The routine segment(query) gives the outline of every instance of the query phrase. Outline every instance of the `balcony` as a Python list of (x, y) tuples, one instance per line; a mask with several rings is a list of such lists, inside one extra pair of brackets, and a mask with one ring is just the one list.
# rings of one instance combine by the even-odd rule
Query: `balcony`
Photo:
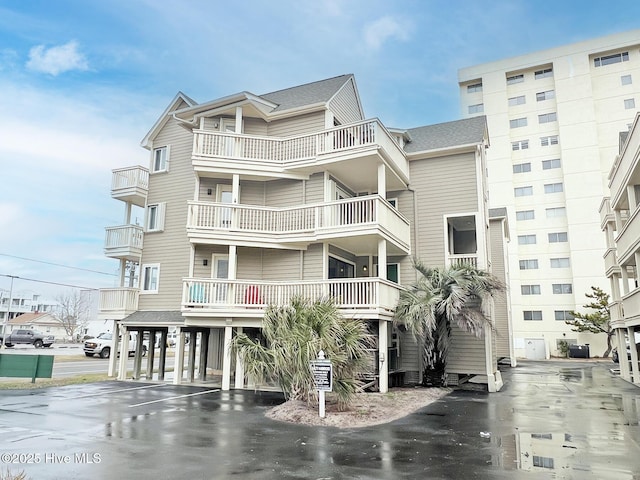
[(467, 253), (463, 254), (448, 255), (448, 265), (451, 267), (456, 267), (464, 265), (470, 266), (476, 269), (485, 267), (481, 265), (479, 267), (479, 258), (478, 254)]
[(636, 210), (629, 216), (628, 220), (621, 229), (615, 239), (617, 249), (619, 265), (635, 264), (635, 260), (633, 260), (633, 254), (640, 249), (640, 208), (636, 208)]
[(281, 208), (207, 202), (188, 202), (187, 234), (193, 243), (221, 243), (240, 242), (245, 245), (260, 246), (267, 244), (273, 247), (288, 248), (302, 248), (311, 243), (331, 239), (336, 245), (356, 251), (362, 251), (364, 245), (370, 251), (377, 251), (377, 242), (380, 237), (389, 240), (389, 254), (410, 254), (410, 232), (409, 221), (385, 200), (376, 195), (372, 195), (325, 203)]
[(608, 248), (604, 255), (605, 271), (606, 276), (609, 277), (614, 273), (620, 274), (620, 268), (617, 261), (616, 248)]
[(610, 323), (612, 328), (624, 328), (624, 317), (622, 305), (622, 301), (614, 301), (609, 304), (610, 316)]
[(148, 191), (149, 177), (149, 173), (148, 169), (140, 166), (136, 166), (112, 170), (112, 179), (111, 192), (112, 198), (124, 201), (140, 207), (144, 207), (146, 202)]
[(627, 186), (640, 184), (640, 159), (636, 153), (640, 148), (640, 135), (630, 133), (624, 149), (621, 153), (615, 160), (609, 174), (609, 187), (611, 194), (611, 203), (617, 210), (621, 204), (625, 204), (623, 197), (626, 195)]
[(138, 288), (131, 288), (124, 287), (120, 288), (101, 289), (99, 299), (99, 309), (98, 318), (103, 319), (120, 320), (124, 318), (137, 310), (139, 290)]
[(627, 294), (622, 297), (622, 313), (624, 317), (625, 322), (628, 326), (630, 321), (637, 323), (640, 318), (640, 288), (635, 288), (634, 290)]
[(132, 261), (138, 261), (142, 255), (143, 237), (143, 231), (142, 227), (135, 225), (122, 225), (124, 226), (106, 227), (105, 244), (104, 252), (106, 256), (111, 258), (124, 259)]
[(610, 197), (606, 197), (602, 200), (599, 211), (601, 220), (601, 228), (603, 231), (608, 223), (615, 223), (615, 217), (611, 206)]
[(329, 296), (333, 297), (344, 314), (351, 317), (367, 319), (382, 318), (390, 318), (396, 306), (401, 288), (397, 283), (375, 277), (289, 282), (268, 282), (256, 280), (197, 279), (193, 278), (183, 279), (182, 311), (184, 316), (226, 317), (230, 315), (238, 317), (261, 317), (268, 305), (284, 305), (297, 296), (313, 300)]
[(281, 173), (298, 174), (305, 177), (311, 173), (325, 170), (329, 164), (333, 173), (342, 178), (349, 178), (355, 190), (371, 190), (371, 186), (377, 186), (377, 166), (382, 160), (389, 166), (387, 178), (387, 190), (405, 188), (409, 177), (409, 168), (405, 154), (386, 129), (378, 120), (370, 120), (333, 128), (318, 133), (284, 138), (278, 137), (267, 137), (221, 132), (194, 130), (194, 140), (192, 161), (195, 171), (205, 174), (214, 167), (223, 167), (227, 164), (234, 171), (266, 171), (275, 174)]

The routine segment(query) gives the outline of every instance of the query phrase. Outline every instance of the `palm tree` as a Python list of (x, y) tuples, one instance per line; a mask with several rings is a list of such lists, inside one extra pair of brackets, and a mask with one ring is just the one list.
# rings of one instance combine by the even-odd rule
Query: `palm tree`
[(501, 280), (489, 273), (466, 264), (443, 268), (429, 268), (418, 260), (414, 260), (414, 266), (420, 276), (415, 284), (401, 293), (395, 312), (395, 324), (406, 327), (422, 346), (422, 357), (424, 369), (423, 384), (446, 384), (446, 376), (445, 369), (450, 346), (451, 325), (455, 323), (460, 329), (481, 337), (487, 325), (493, 327), (491, 320), (485, 313), (488, 301), (498, 293), (505, 291), (505, 286)]
[(289, 305), (267, 307), (263, 321), (262, 332), (263, 341), (250, 338), (245, 334), (236, 335), (232, 342), (232, 354), (238, 354), (245, 367), (245, 372), (261, 383), (277, 380), (288, 399), (311, 401), (316, 393), (309, 361), (317, 359), (320, 350), (324, 351), (326, 358), (330, 360), (333, 366), (333, 390), (341, 407), (345, 407), (353, 397), (359, 384), (357, 376), (366, 366), (372, 339), (364, 322), (357, 320), (344, 318), (333, 301), (329, 299), (310, 301), (298, 297), (292, 299)]

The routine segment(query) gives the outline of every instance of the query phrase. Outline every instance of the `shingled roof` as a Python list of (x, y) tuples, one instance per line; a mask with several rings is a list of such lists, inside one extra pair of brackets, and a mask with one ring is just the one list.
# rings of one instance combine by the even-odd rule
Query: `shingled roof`
[(487, 137), (486, 116), (478, 116), (471, 118), (432, 125), (414, 128), (407, 130), (412, 139), (411, 142), (405, 145), (405, 152), (410, 153), (433, 150), (462, 145), (477, 144), (482, 143)]
[(314, 82), (285, 89), (260, 95), (260, 97), (279, 105), (273, 111), (275, 112), (318, 103), (328, 102), (340, 89), (343, 85), (353, 77), (352, 73)]

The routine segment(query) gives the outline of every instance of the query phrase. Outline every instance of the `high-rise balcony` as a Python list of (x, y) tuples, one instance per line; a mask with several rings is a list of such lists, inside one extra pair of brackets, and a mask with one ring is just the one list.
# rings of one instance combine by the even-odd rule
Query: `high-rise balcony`
[(451, 254), (447, 256), (448, 262), (448, 266), (453, 267), (457, 267), (466, 265), (475, 268), (487, 268), (479, 263), (479, 255), (476, 253), (466, 253), (464, 254)]
[(138, 304), (139, 288), (132, 288), (123, 287), (119, 288), (100, 289), (98, 318), (103, 319), (120, 320), (133, 313), (137, 310)]
[(384, 162), (390, 171), (386, 179), (388, 191), (406, 187), (409, 176), (408, 162), (403, 151), (383, 125), (375, 119), (337, 127), (312, 134), (288, 137), (267, 137), (214, 131), (194, 130), (194, 138), (192, 162), (195, 170), (204, 175), (226, 165), (237, 172), (262, 170), (275, 174), (282, 173), (305, 175), (329, 168), (340, 178), (349, 178), (353, 187), (359, 190), (374, 190), (377, 186), (378, 164)]
[(377, 195), (371, 195), (337, 201), (283, 208), (207, 202), (188, 202), (187, 234), (193, 243), (225, 243), (242, 241), (244, 245), (261, 246), (268, 244), (274, 247), (297, 248), (302, 245), (330, 239), (338, 246), (348, 247), (350, 243), (359, 242), (361, 248), (368, 240), (370, 244), (367, 248), (377, 251), (377, 242), (381, 237), (389, 241), (389, 254), (410, 254), (410, 232), (409, 221), (389, 203)]
[(605, 269), (605, 273), (607, 277), (611, 276), (614, 273), (620, 273), (620, 267), (618, 264), (616, 252), (616, 248), (608, 248), (604, 255)]
[(314, 300), (331, 296), (343, 313), (351, 317), (367, 319), (392, 317), (402, 287), (393, 282), (375, 277), (362, 277), (312, 281), (279, 282), (256, 280), (240, 280), (188, 278), (183, 280), (182, 313), (187, 316), (225, 317), (231, 315), (238, 317), (249, 317), (262, 316), (269, 305), (284, 305), (289, 303), (292, 298), (297, 297)]
[(143, 231), (142, 227), (135, 225), (123, 225), (114, 227), (107, 227), (105, 235), (105, 246), (104, 250), (106, 256), (112, 258), (125, 259), (131, 261), (139, 261), (142, 253), (143, 241)]
[(640, 287), (636, 288), (627, 294), (622, 296), (622, 313), (626, 322), (633, 321), (635, 324), (640, 318)]
[(112, 170), (112, 181), (111, 192), (112, 198), (127, 202), (140, 207), (144, 207), (145, 205), (148, 192), (149, 178), (149, 173), (148, 169), (140, 166), (134, 166)]
[(620, 230), (615, 239), (617, 250), (618, 262), (621, 266), (630, 263), (635, 264), (635, 260), (632, 258), (635, 252), (640, 250), (640, 245), (637, 240), (640, 239), (640, 207), (633, 211), (624, 225)]

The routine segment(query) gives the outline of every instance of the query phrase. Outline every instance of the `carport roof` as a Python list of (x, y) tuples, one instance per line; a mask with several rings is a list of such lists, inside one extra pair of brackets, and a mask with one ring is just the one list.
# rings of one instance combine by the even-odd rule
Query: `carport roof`
[(128, 326), (147, 325), (158, 325), (169, 326), (173, 325), (177, 326), (184, 323), (184, 319), (180, 311), (136, 311), (122, 320), (121, 323)]

